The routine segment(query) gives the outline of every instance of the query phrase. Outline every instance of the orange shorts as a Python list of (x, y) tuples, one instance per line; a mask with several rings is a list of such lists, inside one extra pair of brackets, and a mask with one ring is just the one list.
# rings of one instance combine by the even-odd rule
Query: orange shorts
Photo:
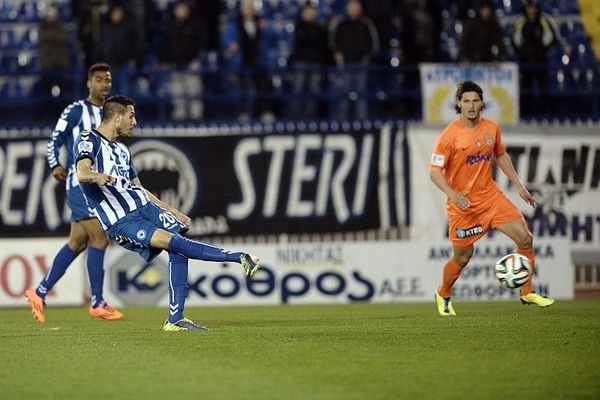
[(482, 204), (478, 205), (476, 209), (470, 209), (463, 211), (452, 209), (448, 209), (449, 224), (449, 237), (453, 245), (460, 247), (468, 247), (485, 235), (490, 228), (495, 228), (506, 223), (525, 218), (521, 212), (503, 193), (499, 192), (497, 195), (493, 196)]

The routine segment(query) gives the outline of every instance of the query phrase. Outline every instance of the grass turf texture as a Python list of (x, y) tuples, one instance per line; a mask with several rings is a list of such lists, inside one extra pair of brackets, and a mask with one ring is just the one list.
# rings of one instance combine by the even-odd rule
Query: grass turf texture
[(461, 301), (454, 305), (459, 316), (452, 318), (438, 316), (433, 302), (425, 304), (360, 304), (344, 305), (187, 308), (186, 317), (211, 328), (207, 333), (160, 331), (166, 308), (125, 308), (125, 321), (109, 322), (89, 319), (85, 308), (48, 308), (46, 325), (35, 324), (28, 309), (0, 309), (0, 397), (6, 399), (322, 399), (596, 399), (600, 398), (600, 300), (560, 301), (546, 310), (511, 302), (478, 303)]

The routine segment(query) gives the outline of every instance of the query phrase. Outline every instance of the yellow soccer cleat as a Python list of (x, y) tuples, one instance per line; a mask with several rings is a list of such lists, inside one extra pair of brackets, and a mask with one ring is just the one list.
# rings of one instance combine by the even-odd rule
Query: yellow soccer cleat
[(99, 318), (111, 321), (115, 320), (119, 320), (123, 318), (123, 313), (111, 307), (105, 302), (103, 300), (98, 307), (94, 308), (90, 307), (88, 311), (90, 317), (95, 318)]
[(162, 331), (174, 332), (177, 331), (208, 331), (207, 327), (195, 324), (194, 322), (188, 319), (184, 318), (174, 323), (172, 323), (166, 320), (162, 328)]
[(259, 258), (255, 256), (249, 254), (245, 254), (241, 256), (240, 262), (245, 272), (245, 276), (252, 278), (260, 268), (259, 262)]
[(45, 321), (44, 308), (45, 304), (44, 299), (38, 296), (34, 288), (30, 288), (25, 291), (25, 296), (26, 296), (35, 320), (40, 323), (44, 323)]
[(439, 314), (443, 316), (456, 316), (456, 314), (453, 308), (453, 306), (449, 297), (443, 298), (436, 290), (435, 295), (435, 297), (437, 304)]
[(534, 292), (529, 293), (520, 297), (521, 302), (523, 305), (527, 305), (534, 304), (539, 306), (543, 308), (551, 306), (555, 301), (554, 299), (544, 296), (538, 294)]

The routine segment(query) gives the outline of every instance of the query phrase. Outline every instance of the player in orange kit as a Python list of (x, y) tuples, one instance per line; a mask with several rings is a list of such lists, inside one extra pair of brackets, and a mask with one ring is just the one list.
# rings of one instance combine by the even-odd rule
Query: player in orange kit
[[(490, 228), (497, 229), (505, 234), (515, 242), (518, 253), (528, 258), (533, 269), (535, 265), (533, 238), (519, 209), (501, 192), (492, 176), (492, 158), (496, 158), (496, 163), (517, 189), (521, 198), (534, 207), (538, 203), (520, 181), (502, 142), (499, 126), (496, 122), (480, 115), (485, 106), (481, 87), (473, 81), (464, 81), (459, 84), (455, 97), (457, 113), (461, 115), (445, 129), (436, 140), (433, 151), (430, 168), (430, 178), (447, 196), (447, 211), (449, 222), (449, 236), (453, 246), (453, 255), (444, 266), (442, 283), (435, 294), (439, 313), (443, 316), (451, 316), (456, 315), (450, 298), (452, 286), (473, 255), (474, 242), (485, 235)], [(540, 295), (532, 291), (532, 278), (519, 289), (522, 304), (535, 304), (541, 307), (548, 307), (554, 303), (553, 299)]]

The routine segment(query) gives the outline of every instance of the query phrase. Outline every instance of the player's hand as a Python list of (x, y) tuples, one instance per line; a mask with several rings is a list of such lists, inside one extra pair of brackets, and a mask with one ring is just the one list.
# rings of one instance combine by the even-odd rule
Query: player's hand
[(61, 165), (56, 165), (52, 170), (52, 174), (54, 178), (55, 179), (59, 181), (65, 181), (67, 177), (66, 172), (63, 166)]
[(97, 178), (95, 182), (96, 183), (100, 185), (113, 184), (116, 182), (116, 178), (112, 176), (104, 174), (98, 174)]
[(450, 200), (459, 207), (463, 211), (467, 210), (470, 206), (470, 202), (468, 198), (467, 199), (468, 192), (464, 192), (460, 193), (456, 192), (450, 196)]
[(178, 211), (175, 216), (176, 216), (176, 218), (184, 224), (185, 228), (189, 229), (191, 225), (191, 218), (188, 216)]
[(521, 185), (518, 190), (520, 197), (527, 203), (533, 207), (537, 207), (538, 206), (538, 202), (537, 201), (524, 186)]

